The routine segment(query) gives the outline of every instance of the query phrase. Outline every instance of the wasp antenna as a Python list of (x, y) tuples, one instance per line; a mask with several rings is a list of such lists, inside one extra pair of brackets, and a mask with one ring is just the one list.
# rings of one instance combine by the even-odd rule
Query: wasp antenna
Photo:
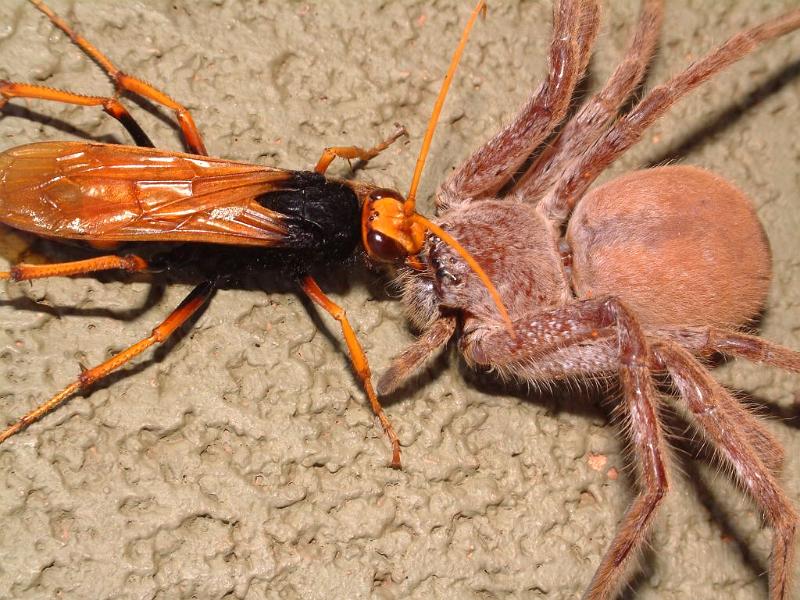
[(513, 339), (517, 339), (510, 316), (497, 289), (483, 269), (464, 247), (454, 238), (440, 227), (419, 214), (415, 214), (412, 218), (418, 223), (438, 237), (452, 248), (458, 253), (481, 280), (489, 293), (497, 308), (506, 326), (507, 330)]
[(480, 0), (475, 7), (463, 31), (458, 45), (452, 57), (450, 65), (444, 79), (431, 116), (415, 167), (415, 169), (409, 191), (404, 202), (404, 214), (409, 218), (415, 211), (415, 201), (416, 193), (434, 132), (449, 88), (472, 28), (478, 16), (486, 13), (486, 4), (484, 0)]

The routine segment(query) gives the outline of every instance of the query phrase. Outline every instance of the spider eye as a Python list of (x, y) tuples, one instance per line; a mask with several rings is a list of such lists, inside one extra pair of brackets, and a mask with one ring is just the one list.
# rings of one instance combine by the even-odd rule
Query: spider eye
[(391, 238), (375, 230), (372, 230), (367, 233), (367, 243), (369, 254), (376, 259), (387, 262), (401, 262), (409, 255), (398, 242)]

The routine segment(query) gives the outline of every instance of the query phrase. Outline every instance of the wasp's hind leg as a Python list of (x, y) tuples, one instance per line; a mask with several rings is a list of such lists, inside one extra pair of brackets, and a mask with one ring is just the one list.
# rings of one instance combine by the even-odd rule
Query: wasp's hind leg
[(0, 109), (4, 106), (9, 99), (18, 98), (38, 99), (82, 106), (99, 106), (106, 113), (119, 121), (132, 137), (137, 146), (154, 147), (154, 144), (125, 107), (116, 98), (97, 96), (89, 96), (43, 86), (0, 80)]
[(74, 276), (98, 271), (120, 269), (129, 272), (136, 272), (146, 270), (149, 266), (146, 260), (136, 255), (129, 254), (127, 255), (108, 255), (82, 260), (58, 263), (38, 265), (21, 263), (11, 267), (9, 271), (0, 271), (0, 280), (21, 281), (60, 276)]
[(83, 370), (77, 379), (47, 401), (23, 416), (0, 433), (0, 444), (61, 405), (78, 392), (83, 391), (122, 367), (134, 358), (153, 346), (164, 342), (178, 329), (188, 321), (210, 298), (216, 288), (214, 282), (207, 281), (196, 286), (173, 312), (153, 330), (150, 335), (98, 365), (90, 369)]
[(113, 82), (118, 91), (125, 91), (140, 96), (175, 112), (177, 122), (182, 132), (187, 147), (192, 153), (200, 155), (208, 155), (204, 143), (196, 125), (188, 109), (165, 93), (151, 85), (118, 69), (101, 51), (85, 38), (74, 31), (72, 27), (51, 10), (42, 0), (30, 0), (33, 5), (50, 19), (53, 24), (64, 32), (81, 50), (101, 67)]

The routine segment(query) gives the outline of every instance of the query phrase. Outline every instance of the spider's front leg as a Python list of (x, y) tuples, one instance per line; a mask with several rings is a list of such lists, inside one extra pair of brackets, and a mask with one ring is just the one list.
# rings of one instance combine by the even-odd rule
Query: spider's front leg
[(513, 120), (490, 140), (484, 144), (453, 172), (443, 184), (437, 197), (437, 208), (440, 212), (467, 200), (493, 197), (505, 185), (531, 153), (555, 128), (565, 117), (576, 85), (582, 76), (589, 58), (591, 46), (596, 36), (598, 24), (598, 0), (560, 0), (554, 7), (553, 35), (548, 58), (549, 70), (548, 76)]
[(585, 597), (594, 600), (613, 598), (624, 583), (629, 564), (640, 549), (659, 506), (668, 490), (666, 447), (658, 413), (657, 394), (652, 381), (651, 370), (652, 358), (644, 332), (634, 315), (619, 299), (611, 298), (580, 301), (553, 309), (536, 312), (513, 322), (517, 337), (513, 339), (500, 329), (466, 334), (462, 341), (462, 350), (468, 360), (507, 371), (526, 379), (557, 378), (617, 371), (623, 393), (623, 400), (618, 412), (624, 419), (624, 429), (631, 438), (631, 449), (639, 466), (642, 490), (624, 516), (616, 536), (600, 564)]
[(650, 373), (651, 366), (669, 373), (692, 420), (719, 451), (775, 530), (770, 567), (770, 599), (779, 600), (790, 598), (794, 550), (800, 517), (775, 478), (783, 460), (783, 451), (766, 429), (698, 362), (691, 352), (721, 351), (795, 370), (799, 368), (798, 353), (752, 336), (710, 327), (700, 332), (693, 330), (657, 330), (651, 350), (634, 316), (618, 300), (587, 300), (527, 315), (514, 322), (520, 340), (513, 340), (499, 328), (466, 338), (461, 347), (468, 359), (509, 372), (526, 379), (585, 376), (618, 369), (624, 395), (621, 411), (633, 441), (632, 448), (640, 462), (644, 490), (626, 514), (616, 538), (597, 571), (587, 598), (611, 598), (624, 581), (625, 564), (635, 553), (667, 488), (663, 440)]
[(619, 411), (625, 421), (625, 428), (632, 441), (631, 449), (639, 465), (640, 483), (643, 488), (626, 513), (611, 546), (602, 560), (585, 595), (589, 599), (603, 599), (615, 597), (624, 583), (628, 565), (643, 543), (657, 510), (669, 488), (667, 473), (665, 445), (658, 409), (657, 393), (653, 385), (650, 369), (650, 353), (644, 333), (634, 316), (620, 302), (610, 298), (602, 305), (602, 311), (615, 318), (619, 365), (619, 376), (623, 394), (623, 403)]

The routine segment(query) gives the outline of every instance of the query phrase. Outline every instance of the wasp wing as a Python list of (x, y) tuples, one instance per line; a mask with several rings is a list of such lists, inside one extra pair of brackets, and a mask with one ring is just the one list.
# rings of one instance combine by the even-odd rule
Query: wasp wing
[(13, 227), (46, 236), (85, 240), (91, 242), (162, 241), (205, 242), (236, 245), (281, 246), (287, 240), (286, 215), (261, 206), (256, 199), (260, 194), (290, 188), (296, 172), (226, 160), (140, 147), (77, 142), (43, 142), (17, 147), (0, 154), (0, 220)]

